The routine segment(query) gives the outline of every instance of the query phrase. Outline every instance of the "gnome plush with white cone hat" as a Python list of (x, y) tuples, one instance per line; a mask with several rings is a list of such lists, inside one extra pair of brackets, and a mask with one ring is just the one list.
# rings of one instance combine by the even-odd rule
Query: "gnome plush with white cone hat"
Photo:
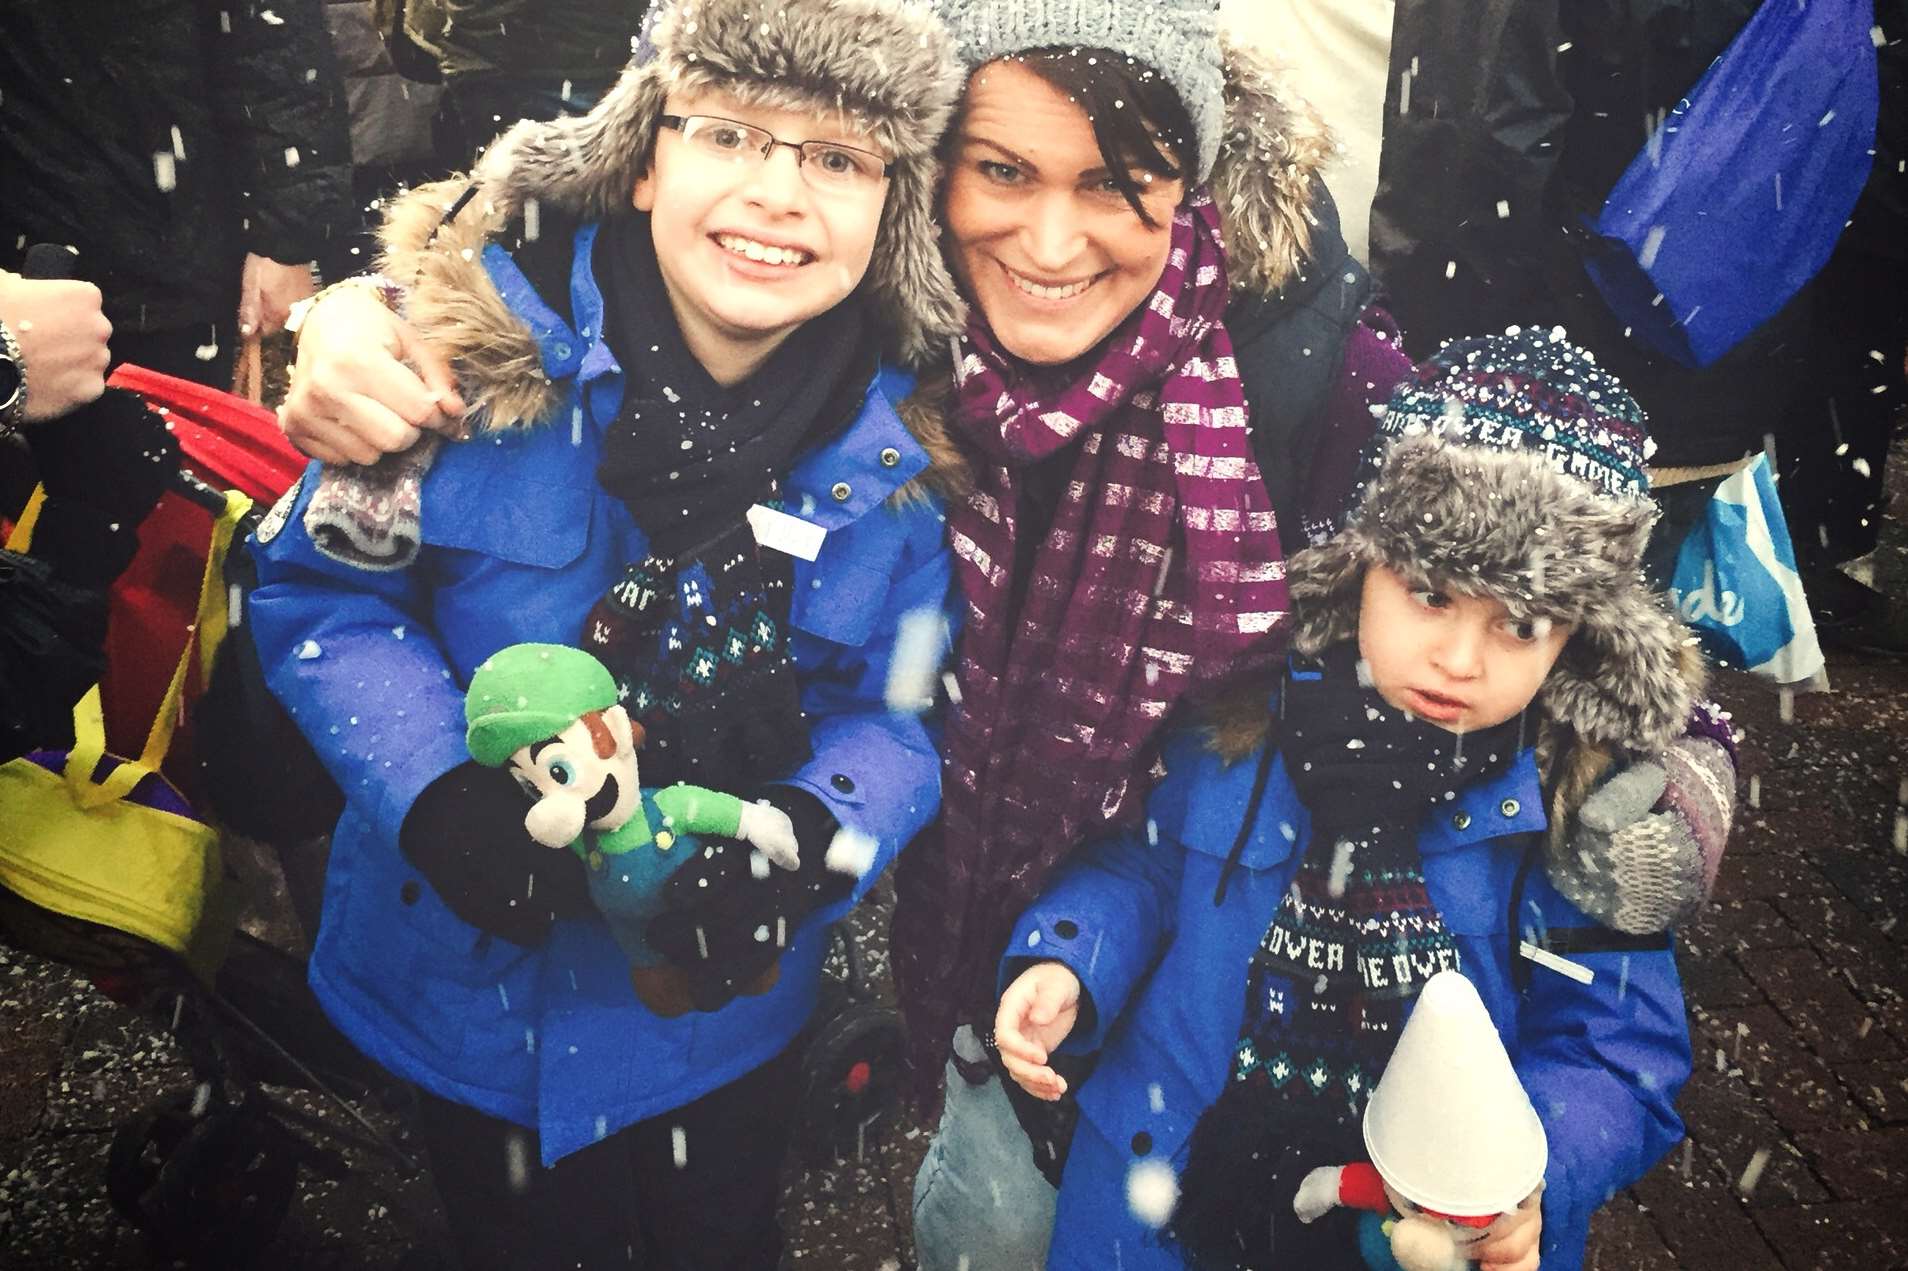
[(1474, 1264), (1465, 1251), (1485, 1242), (1505, 1218), (1537, 1204), (1548, 1156), (1544, 1129), (1513, 1068), (1494, 1025), (1474, 986), (1458, 971), (1442, 971), (1427, 981), (1364, 1112), (1363, 1135), (1370, 1161), (1315, 1169), (1303, 1180), (1293, 1203), (1299, 1218), (1308, 1224), (1340, 1204), (1369, 1211), (1360, 1226), (1360, 1250), (1372, 1271), (1464, 1271)]

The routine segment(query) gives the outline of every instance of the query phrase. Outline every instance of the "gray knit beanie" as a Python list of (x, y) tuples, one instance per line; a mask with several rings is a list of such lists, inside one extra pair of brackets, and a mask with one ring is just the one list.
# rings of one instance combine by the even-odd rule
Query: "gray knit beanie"
[(1198, 180), (1204, 182), (1211, 175), (1225, 129), (1225, 102), (1218, 18), (1219, 0), (931, 0), (953, 33), (961, 59), (970, 69), (1013, 54), (1054, 47), (1104, 48), (1130, 56), (1159, 72), (1175, 91), (1191, 118), (1197, 144)]

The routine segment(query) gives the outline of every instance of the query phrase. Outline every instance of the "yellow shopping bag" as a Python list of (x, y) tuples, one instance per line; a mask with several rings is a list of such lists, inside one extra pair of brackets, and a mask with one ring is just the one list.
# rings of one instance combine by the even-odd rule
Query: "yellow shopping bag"
[[(24, 910), (10, 903), (1, 918), (16, 941), (83, 970), (117, 969), (131, 952), (118, 932), (172, 952), (209, 984), (223, 958), (237, 911), (221, 858), (218, 830), (196, 817), (179, 792), (160, 774), (179, 714), (181, 697), (196, 647), (202, 675), (207, 674), (228, 625), (221, 570), (237, 524), (251, 505), (245, 496), (231, 491), (213, 529), (195, 623), (137, 760), (107, 754), (99, 688), (92, 688), (74, 709), (75, 743), (66, 754), (44, 751), (0, 765), (0, 885), (44, 914), (21, 921)], [(42, 497), (37, 491), (7, 546), (25, 552)]]

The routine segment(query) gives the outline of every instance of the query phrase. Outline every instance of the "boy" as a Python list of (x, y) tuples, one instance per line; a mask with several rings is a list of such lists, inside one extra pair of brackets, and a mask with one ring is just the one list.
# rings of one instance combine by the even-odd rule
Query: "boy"
[(1359, 1267), (1354, 1233), (1345, 1210), (1303, 1225), (1292, 1205), (1308, 1169), (1364, 1157), (1358, 1117), (1424, 980), (1454, 966), (1478, 987), (1549, 1136), (1551, 1157), (1541, 1201), (1504, 1220), (1473, 1256), (1499, 1271), (1579, 1267), (1590, 1213), (1654, 1162), (1681, 1134), (1672, 1102), (1691, 1061), (1669, 936), (1625, 937), (1594, 924), (1534, 866), (1556, 860), (1570, 816), (1613, 758), (1659, 751), (1682, 731), (1700, 677), (1681, 627), (1636, 571), (1654, 513), (1646, 494), (1642, 414), (1620, 386), (1561, 336), (1513, 331), (1448, 345), (1397, 389), (1379, 433), (1385, 450), (1346, 529), (1290, 561), (1297, 656), (1276, 687), (1233, 703), (1206, 737), (1183, 736), (1168, 752), (1169, 775), (1151, 799), (1147, 830), (1101, 843), (1022, 916), (1003, 967), (996, 1037), (1007, 1070), (1030, 1093), (1052, 1100), (1066, 1089), (1047, 1061), (1052, 1050), (1101, 1053), (1078, 1093), (1080, 1115), (1062, 1183), (1049, 1267)]
[[(838, 827), (875, 846), (857, 896), (937, 809), (938, 759), (922, 722), (885, 706), (887, 671), (904, 615), (943, 607), (949, 576), (929, 449), (895, 413), (910, 381), (879, 363), (884, 352), (911, 357), (954, 328), (959, 308), (931, 220), (935, 145), (960, 81), (940, 27), (902, 0), (701, 0), (662, 12), (639, 59), (588, 116), (516, 128), (487, 153), (469, 193), (453, 182), (416, 191), (389, 214), (386, 261), (424, 338), (458, 367), (474, 437), (417, 457), (389, 488), (315, 469), (259, 531), (252, 629), (272, 684), (345, 791), (309, 977), (330, 1018), (368, 1055), (421, 1089), (418, 1124), (466, 1267), (774, 1267), (778, 1172), (794, 1109), (792, 1041), (814, 1009), (827, 924), (851, 902), (839, 899), (791, 932), (773, 990), (670, 1020), (643, 1009), (572, 854), (536, 846), (524, 832), (525, 801), (508, 774), (474, 765), (465, 749), (464, 687), (492, 652), (523, 641), (592, 646), (631, 670), (623, 685), (652, 735), (644, 770), (770, 801), (792, 820), (803, 861), (819, 861)], [(352, 564), (340, 544), (386, 548), (409, 499), (411, 548)], [(629, 586), (632, 561), (649, 570), (650, 592)], [(765, 714), (779, 724), (767, 742), (750, 723)]]

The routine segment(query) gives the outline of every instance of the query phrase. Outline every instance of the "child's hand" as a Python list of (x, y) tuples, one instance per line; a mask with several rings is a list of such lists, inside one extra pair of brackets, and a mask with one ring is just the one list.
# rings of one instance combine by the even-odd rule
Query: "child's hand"
[(1067, 1038), (1078, 1016), (1081, 985), (1076, 975), (1061, 962), (1049, 961), (1035, 964), (1015, 979), (1002, 996), (995, 1020), (995, 1040), (1008, 1074), (1028, 1093), (1047, 1101), (1058, 1100), (1067, 1088), (1065, 1080), (1048, 1065), (1049, 1052)]
[(1480, 1271), (1536, 1271), (1539, 1265), (1538, 1248), (1542, 1222), (1540, 1201), (1543, 1188), (1541, 1184), (1520, 1206), (1518, 1210), (1501, 1218), (1486, 1239), (1466, 1252), (1478, 1263)]

